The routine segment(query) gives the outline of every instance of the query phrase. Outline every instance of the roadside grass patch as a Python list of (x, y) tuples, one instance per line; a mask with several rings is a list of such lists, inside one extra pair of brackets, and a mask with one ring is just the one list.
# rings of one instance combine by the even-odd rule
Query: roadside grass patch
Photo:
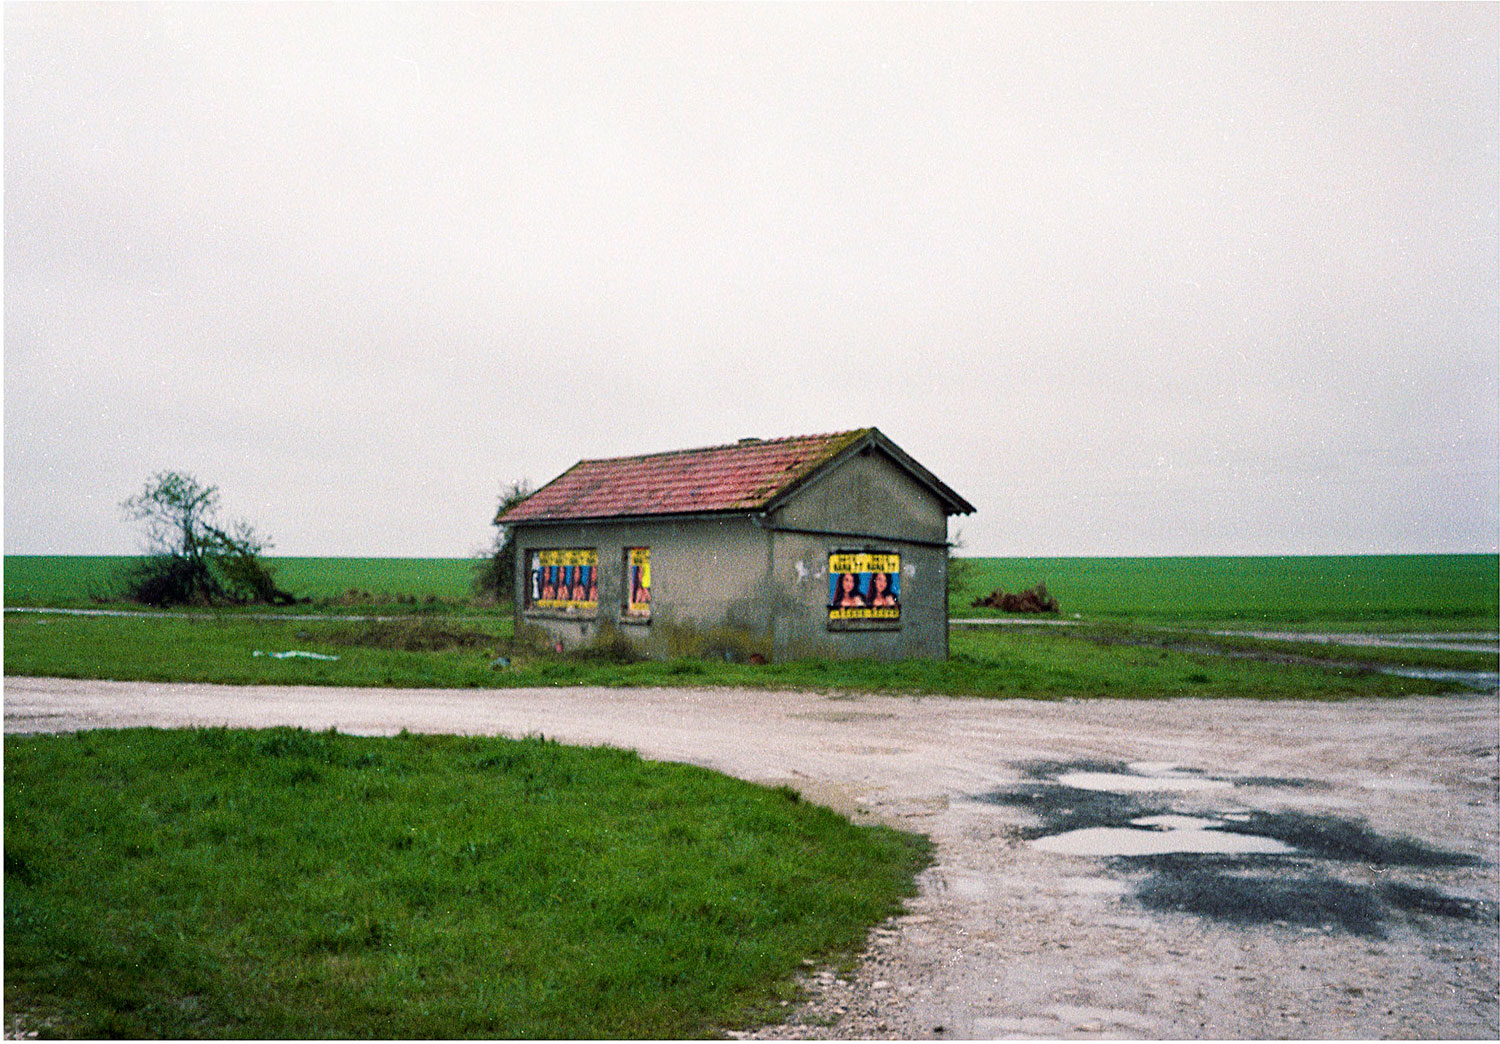
[(7, 738), (5, 822), (5, 1005), (61, 1037), (697, 1038), (765, 1019), (794, 993), (793, 976), (805, 958), (832, 959), (861, 945), (869, 927), (898, 912), (931, 848), (924, 839), (879, 827), (859, 827), (782, 789), (762, 788), (690, 766), (648, 762), (625, 750), (568, 748), (550, 741), (419, 735), (366, 738), (293, 729), (124, 730)]
[(441, 617), (404, 617), (397, 619), (364, 620), (327, 626), (319, 630), (319, 639), (333, 646), (374, 648), (408, 652), (457, 652), (494, 650), (501, 640), (495, 631), (451, 621)]
[[(508, 618), (465, 622), (440, 617), (389, 621), (310, 621), (292, 618), (263, 619), (230, 612), (200, 618), (56, 616), (11, 612), (5, 614), (4, 670), (9, 675), (248, 684), (296, 684), (484, 689), (571, 685), (619, 687), (673, 685), (785, 688), (835, 693), (931, 694), (995, 698), (1212, 697), (1323, 699), (1447, 692), (1452, 684), (1314, 663), (1270, 663), (1191, 652), (1122, 640), (1120, 627), (1102, 634), (1086, 627), (1046, 629), (956, 629), (950, 639), (951, 657), (945, 661), (914, 659), (894, 662), (810, 660), (757, 664), (704, 657), (640, 660), (633, 644), (620, 637), (581, 651), (559, 655), (537, 643), (527, 627), (515, 636)], [(338, 657), (335, 661), (253, 655), (257, 652), (307, 651)]]

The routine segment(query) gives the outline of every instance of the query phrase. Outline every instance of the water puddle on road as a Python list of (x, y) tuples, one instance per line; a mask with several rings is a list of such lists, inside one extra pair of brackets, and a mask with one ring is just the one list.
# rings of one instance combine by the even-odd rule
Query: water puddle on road
[[(1236, 637), (1267, 641), (1308, 643), (1327, 646), (1334, 655), (1342, 653), (1356, 654), (1359, 649), (1392, 649), (1500, 654), (1500, 636), (1493, 632), (1460, 632), (1388, 633), (1384, 634), (1276, 631), (1266, 630), (1210, 630), (1197, 633), (1218, 637)], [(1489, 669), (1467, 669), (1370, 663), (1368, 669), (1395, 676), (1446, 682), (1476, 691), (1490, 693), (1500, 692), (1500, 671)], [(1209, 646), (1195, 651), (1234, 658), (1257, 658), (1255, 653)], [(1346, 666), (1359, 667), (1358, 662)]]
[(1058, 785), (1093, 791), (1105, 791), (1114, 793), (1189, 792), (1231, 789), (1235, 784), (1230, 780), (1212, 777), (1200, 772), (1182, 769), (1172, 764), (1152, 762), (1137, 762), (1126, 765), (1126, 771), (1094, 771), (1084, 770), (1068, 772), (1056, 776)]
[(1241, 807), (1204, 808), (1231, 797), (1236, 788), (1326, 790), (1328, 784), (1311, 779), (1215, 774), (1162, 762), (1036, 762), (1021, 766), (1024, 780), (982, 796), (980, 800), (1021, 809), (1040, 822), (1020, 829), (1021, 838), (1034, 850), (1058, 856), (1096, 858), (1131, 899), (1151, 910), (1189, 914), (1240, 924), (1263, 924), (1382, 937), (1391, 918), (1409, 915), (1466, 919), (1494, 916), (1490, 904), (1388, 879), (1375, 886), (1343, 879), (1339, 866), (1364, 866), (1382, 874), (1403, 868), (1473, 867), (1482, 861), (1476, 856), (1436, 848), (1416, 839), (1380, 835), (1360, 821), (1329, 814)]
[(1223, 830), (1225, 821), (1194, 816), (1160, 815), (1139, 817), (1124, 827), (1094, 827), (1043, 836), (1032, 841), (1030, 845), (1038, 850), (1062, 854), (1098, 857), (1137, 857), (1174, 854), (1225, 855), (1276, 855), (1296, 852), (1293, 847), (1277, 839)]
[(1377, 634), (1354, 632), (1344, 633), (1249, 630), (1213, 630), (1206, 633), (1217, 636), (1249, 637), (1261, 640), (1313, 643), (1357, 647), (1500, 653), (1500, 635), (1492, 632), (1465, 632), (1399, 633)]

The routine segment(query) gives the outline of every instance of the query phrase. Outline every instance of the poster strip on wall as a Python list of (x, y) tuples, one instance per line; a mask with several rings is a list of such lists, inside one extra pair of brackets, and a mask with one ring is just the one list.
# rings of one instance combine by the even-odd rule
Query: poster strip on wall
[(650, 616), (651, 608), (651, 581), (650, 548), (626, 548), (627, 586), (627, 598), (626, 607), (627, 615), (633, 618), (642, 619)]
[(551, 549), (532, 551), (529, 576), (531, 604), (535, 608), (578, 611), (597, 610), (598, 594), (598, 558), (596, 549)]
[(900, 621), (901, 555), (891, 552), (836, 552), (829, 555), (829, 620), (842, 622), (857, 621)]

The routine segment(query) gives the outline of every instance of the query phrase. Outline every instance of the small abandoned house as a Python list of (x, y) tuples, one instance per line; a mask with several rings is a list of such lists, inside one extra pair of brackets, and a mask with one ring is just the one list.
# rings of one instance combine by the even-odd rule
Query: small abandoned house
[(733, 658), (783, 660), (807, 657), (946, 658), (949, 646), (946, 589), (948, 515), (973, 513), (972, 506), (873, 427), (836, 434), (763, 440), (747, 438), (733, 445), (581, 462), (495, 519), (515, 533), (517, 623), (541, 627), (566, 648), (589, 643), (603, 627), (614, 627), (655, 656), (718, 651)]

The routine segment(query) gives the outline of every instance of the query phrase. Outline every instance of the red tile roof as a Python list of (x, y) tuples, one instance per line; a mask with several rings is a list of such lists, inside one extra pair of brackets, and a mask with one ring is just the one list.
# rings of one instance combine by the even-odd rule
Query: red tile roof
[(846, 450), (878, 431), (868, 428), (841, 433), (765, 440), (745, 440), (733, 445), (601, 460), (584, 460), (499, 517), (500, 523), (751, 510), (761, 509)]

